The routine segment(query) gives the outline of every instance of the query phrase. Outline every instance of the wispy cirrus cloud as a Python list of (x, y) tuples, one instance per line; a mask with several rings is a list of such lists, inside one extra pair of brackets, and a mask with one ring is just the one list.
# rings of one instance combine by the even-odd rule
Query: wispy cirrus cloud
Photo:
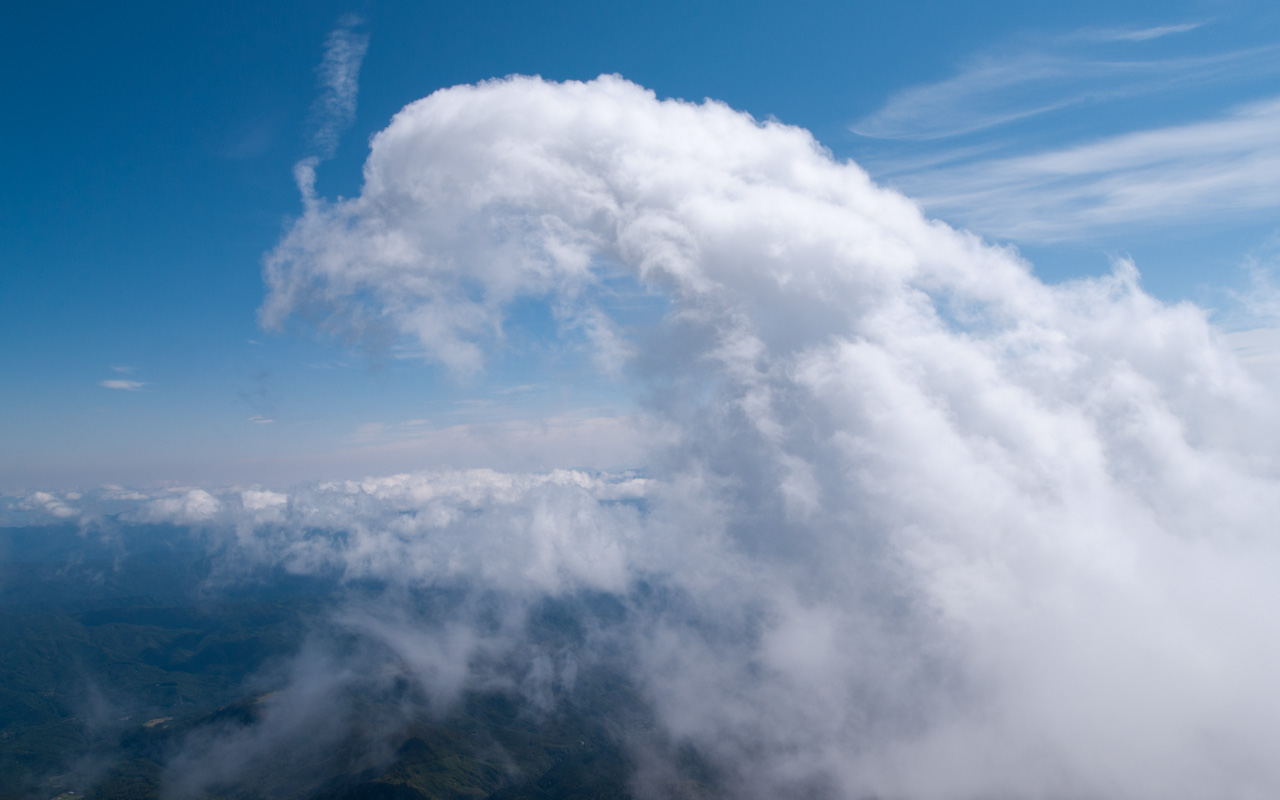
[(364, 21), (357, 15), (349, 14), (342, 17), (327, 39), (323, 58), (317, 70), (320, 78), (321, 93), (312, 106), (311, 115), (311, 139), (312, 153), (295, 164), (294, 174), (305, 201), (309, 202), (313, 195), (316, 168), (319, 163), (333, 157), (341, 137), (354, 120), (357, 106), (360, 70), (369, 42), (369, 35), (359, 30)]
[[(929, 212), (987, 235), (1027, 243), (1044, 243), (1124, 232), (1129, 238), (1169, 225), (1254, 221), (1280, 205), (1280, 98), (1264, 80), (1280, 71), (1280, 43), (1266, 43), (1208, 52), (1192, 34), (1209, 23), (1201, 20), (1161, 25), (1083, 29), (1055, 36), (1030, 37), (973, 55), (955, 73), (939, 81), (904, 89), (851, 127), (869, 140), (860, 159), (873, 175), (917, 199)], [(1138, 100), (1165, 108), (1162, 124), (1136, 127), (1129, 109)], [(1219, 100), (1230, 90), (1234, 106)]]
[(1199, 23), (1130, 30), (1084, 31), (974, 55), (951, 76), (935, 82), (906, 88), (889, 98), (884, 105), (850, 125), (853, 132), (869, 138), (926, 141), (965, 135), (1061, 109), (1165, 91), (1259, 77), (1280, 71), (1279, 46), (1271, 45), (1224, 52), (1163, 57), (1135, 57), (1115, 52), (1115, 47), (1143, 42), (1199, 28)]
[(359, 72), (369, 43), (369, 35), (358, 30), (364, 21), (356, 15), (347, 15), (342, 18), (327, 39), (324, 57), (318, 69), (322, 91), (312, 108), (312, 123), (314, 127), (312, 141), (318, 158), (331, 158), (341, 136), (353, 121), (357, 105)]
[(141, 391), (143, 387), (148, 385), (144, 382), (134, 380), (116, 379), (107, 379), (99, 382), (99, 385), (109, 389), (128, 391)]
[(1096, 41), (1126, 41), (1141, 42), (1176, 34), (1188, 32), (1201, 27), (1206, 23), (1201, 21), (1139, 28), (1110, 28), (1089, 30), (1082, 33), (1083, 38), (1092, 39)]
[(1280, 207), (1280, 96), (1230, 110), (1215, 119), (1112, 136), (1079, 145), (1045, 150), (1027, 155), (981, 158), (957, 165), (943, 165), (895, 176), (892, 182), (917, 198), (932, 212), (992, 235), (1024, 241), (1049, 241), (1112, 230), (1125, 225), (1168, 225), (1254, 218)]

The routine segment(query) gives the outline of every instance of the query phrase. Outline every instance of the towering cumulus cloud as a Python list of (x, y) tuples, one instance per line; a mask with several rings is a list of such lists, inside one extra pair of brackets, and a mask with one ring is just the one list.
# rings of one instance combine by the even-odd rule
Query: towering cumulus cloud
[[(515, 78), (447, 89), (406, 107), (373, 141), (360, 197), (312, 203), (266, 261), (266, 325), (300, 312), (344, 336), (403, 339), (459, 375), (482, 370), (515, 307), (544, 302), (567, 340), (586, 341), (665, 433), (649, 454), (646, 479), (465, 473), (329, 487), (304, 496), (237, 500), (242, 545), (305, 570), (321, 562), (407, 584), (461, 579), (519, 603), (586, 590), (611, 593), (631, 609), (607, 634), (631, 649), (630, 667), (668, 740), (697, 748), (741, 797), (1134, 798), (1275, 797), (1280, 769), (1272, 751), (1280, 729), (1280, 643), (1273, 618), (1280, 570), (1276, 403), (1239, 366), (1200, 308), (1164, 305), (1144, 293), (1131, 263), (1100, 279), (1046, 286), (1016, 254), (924, 217), (908, 198), (875, 186), (856, 164), (837, 162), (804, 130), (743, 115), (721, 104), (666, 101), (618, 77), (581, 84)], [(624, 324), (600, 298), (612, 280), (631, 280), (666, 299), (665, 315), (648, 327)], [(436, 628), (408, 640), (423, 659), (459, 659), (453, 683), (465, 682), (471, 636)], [(327, 526), (356, 532), (317, 539)], [(363, 622), (378, 631), (408, 622)]]

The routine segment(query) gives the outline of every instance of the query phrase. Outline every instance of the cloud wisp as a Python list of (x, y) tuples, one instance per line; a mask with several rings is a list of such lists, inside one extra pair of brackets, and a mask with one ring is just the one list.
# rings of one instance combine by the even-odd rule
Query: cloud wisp
[(313, 126), (312, 142), (319, 159), (331, 158), (342, 135), (354, 120), (357, 104), (360, 69), (368, 47), (369, 36), (358, 30), (363, 21), (358, 17), (352, 15), (343, 18), (327, 38), (323, 60), (318, 69), (322, 91), (313, 108)]
[(1099, 41), (1123, 41), (1142, 42), (1191, 31), (1203, 26), (1205, 22), (1191, 22), (1187, 23), (1163, 25), (1141, 28), (1116, 28), (1098, 29), (1087, 31), (1082, 34), (1083, 38)]
[(106, 379), (99, 382), (99, 385), (111, 389), (135, 392), (140, 391), (147, 385), (146, 382), (124, 379)]
[(907, 88), (891, 96), (883, 106), (850, 125), (854, 133), (870, 138), (926, 141), (961, 136), (1066, 108), (1094, 104), (1160, 92), (1252, 80), (1275, 72), (1276, 45), (1216, 53), (1159, 57), (1118, 57), (1112, 50), (1122, 44), (1132, 45), (1199, 28), (1196, 23), (1135, 30), (1083, 31), (1073, 35), (1039, 40), (973, 56), (953, 75), (937, 82)]
[[(899, 155), (869, 156), (872, 173), (917, 199), (932, 213), (989, 236), (1033, 244), (1109, 235), (1123, 229), (1144, 231), (1166, 226), (1231, 221), (1254, 222), (1277, 207), (1277, 101), (1259, 79), (1276, 73), (1278, 45), (1268, 44), (1224, 52), (1198, 52), (1163, 40), (1199, 30), (1205, 23), (1192, 22), (1143, 28), (1088, 29), (1057, 37), (1041, 37), (978, 54), (945, 80), (904, 89), (851, 127), (856, 134), (883, 141), (878, 149), (897, 148)], [(1250, 84), (1260, 87), (1253, 101), (1230, 108), (1181, 103), (1168, 119), (1182, 121), (1149, 129), (1117, 128), (1106, 109), (1125, 111), (1130, 101), (1223, 86), (1237, 92)], [(1046, 114), (1071, 109), (1092, 134), (1065, 141), (1051, 129), (1024, 123), (1016, 137), (999, 138), (1000, 129)]]
[(981, 158), (964, 164), (933, 167), (894, 177), (894, 183), (918, 199), (932, 212), (992, 235), (1023, 241), (1050, 241), (1117, 230), (1118, 226), (1154, 226), (1256, 220), (1280, 207), (1280, 97), (1236, 108), (1212, 120), (1118, 135), (1081, 145), (1011, 157)]
[(315, 170), (318, 164), (333, 157), (342, 135), (354, 121), (356, 111), (359, 86), (359, 72), (369, 44), (369, 35), (359, 30), (364, 21), (356, 15), (345, 15), (326, 39), (324, 56), (318, 69), (321, 91), (311, 110), (311, 144), (313, 152), (294, 166), (295, 177), (305, 199), (310, 198), (314, 190)]
[[(917, 205), (829, 155), (805, 130), (755, 119), (720, 104), (667, 101), (616, 76), (584, 84), (519, 77), (442, 90), (405, 108), (373, 141), (360, 197), (311, 203), (266, 261), (265, 323), (302, 312), (344, 336), (400, 339), (460, 373), (483, 368), (513, 307), (532, 301), (554, 304), (566, 338), (587, 318), (601, 334), (591, 340), (664, 434), (647, 443), (645, 475), (474, 470), (410, 474), (277, 490), (178, 489), (144, 500), (119, 518), (198, 525), (218, 539), (229, 572), (256, 564), (412, 587), (449, 586), (490, 603), (486, 626), (465, 602), (427, 622), (405, 606), (343, 617), (441, 703), (477, 682), (492, 686), (499, 653), (524, 666), (509, 687), (553, 673), (524, 624), (540, 600), (595, 592), (626, 610), (573, 647), (582, 664), (611, 647), (653, 711), (656, 731), (714, 764), (730, 797), (1126, 797), (1147, 800), (1275, 794), (1280, 773), (1268, 745), (1280, 731), (1280, 650), (1273, 633), (1280, 551), (1280, 426), (1273, 395), (1254, 380), (1201, 308), (1161, 303), (1143, 292), (1132, 263), (1103, 278), (1048, 286), (1016, 254), (924, 217)], [(596, 287), (621, 273), (667, 299), (666, 312), (639, 331), (615, 324)], [(297, 677), (292, 694), (313, 706), (349, 679), (343, 665)], [(250, 751), (231, 745), (187, 751), (180, 775), (230, 774), (201, 755)], [(306, 718), (279, 710), (282, 738)]]

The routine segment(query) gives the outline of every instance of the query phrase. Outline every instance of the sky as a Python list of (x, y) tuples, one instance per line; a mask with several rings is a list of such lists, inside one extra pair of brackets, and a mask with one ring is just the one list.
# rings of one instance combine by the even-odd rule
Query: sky
[[(1250, 286), (1249, 264), (1266, 266), (1275, 253), (1278, 14), (1264, 3), (995, 3), (621, 4), (483, 2), (327, 4), (41, 4), (14, 11), (1, 56), (14, 80), (3, 125), (4, 193), (0, 248), (0, 369), (6, 376), (0, 419), (0, 484), (8, 490), (120, 483), (290, 481), (443, 462), (469, 466), (476, 437), (508, 436), (483, 425), (612, 418), (635, 411), (634, 398), (612, 378), (569, 354), (548, 357), (548, 322), (517, 314), (501, 353), (482, 370), (462, 377), (403, 350), (403, 342), (353, 344), (294, 317), (276, 331), (260, 325), (263, 261), (302, 208), (293, 165), (321, 154), (315, 188), (320, 197), (356, 196), (369, 141), (402, 107), (439, 89), (514, 74), (579, 81), (614, 72), (665, 97), (718, 100), (755, 116), (806, 128), (838, 159), (853, 158), (882, 183), (902, 190), (940, 219), (1021, 251), (1047, 281), (1104, 274), (1116, 258), (1133, 257), (1148, 290), (1166, 300), (1192, 299), (1240, 327), (1257, 327), (1230, 294)], [(350, 65), (349, 110), (324, 109), (326, 43), (345, 18), (364, 53)], [(620, 441), (617, 458), (567, 445), (568, 464), (636, 467)], [(453, 444), (414, 447), (425, 432), (447, 430)], [(661, 312), (642, 292), (629, 300), (639, 315)], [(539, 463), (545, 442), (521, 459)]]
[[(170, 523), (208, 543), (226, 578), (265, 567), (387, 586), (381, 605), (344, 608), (334, 622), (372, 647), (303, 649), (262, 725), (200, 738), (170, 766), (170, 779), (199, 792), (305, 742), (316, 709), (389, 676), (412, 675), (434, 713), (477, 686), (571, 698), (575, 665), (613, 658), (647, 702), (669, 754), (696, 747), (735, 797), (1070, 798), (1264, 798), (1280, 793), (1275, 574), (1280, 567), (1280, 420), (1276, 290), (1280, 13), (1258, 3), (726, 5), (407, 5), (23, 10), (1, 52), (21, 81), (5, 125), (2, 462), (3, 524), (69, 524), (110, 544), (119, 526)], [(626, 613), (587, 621), (581, 646), (548, 653), (530, 621), (539, 604), (608, 596)], [(661, 796), (663, 756), (640, 752), (637, 796)], [(459, 605), (428, 620), (405, 598), (443, 587)]]

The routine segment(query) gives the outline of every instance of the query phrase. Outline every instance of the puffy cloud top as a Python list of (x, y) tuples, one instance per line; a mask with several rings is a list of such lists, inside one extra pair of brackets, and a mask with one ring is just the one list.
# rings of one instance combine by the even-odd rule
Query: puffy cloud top
[(886, 301), (906, 284), (933, 291), (960, 290), (1023, 312), (1036, 286), (1017, 259), (923, 218), (911, 201), (874, 186), (859, 166), (835, 163), (805, 130), (772, 122), (762, 124), (719, 103), (658, 102), (652, 93), (615, 76), (586, 83), (551, 84), (529, 77), (443, 90), (404, 109), (374, 140), (361, 197), (312, 208), (268, 259), (266, 273), (270, 293), (261, 315), (271, 325), (297, 309), (327, 315), (328, 324), (360, 334), (382, 324), (419, 341), (431, 356), (461, 371), (477, 368), (508, 304), (520, 297), (553, 296), (566, 319), (606, 325), (591, 305), (592, 289), (605, 275), (624, 271), (668, 293), (674, 302), (708, 311), (750, 310), (753, 323), (799, 344), (848, 327), (854, 315)]

